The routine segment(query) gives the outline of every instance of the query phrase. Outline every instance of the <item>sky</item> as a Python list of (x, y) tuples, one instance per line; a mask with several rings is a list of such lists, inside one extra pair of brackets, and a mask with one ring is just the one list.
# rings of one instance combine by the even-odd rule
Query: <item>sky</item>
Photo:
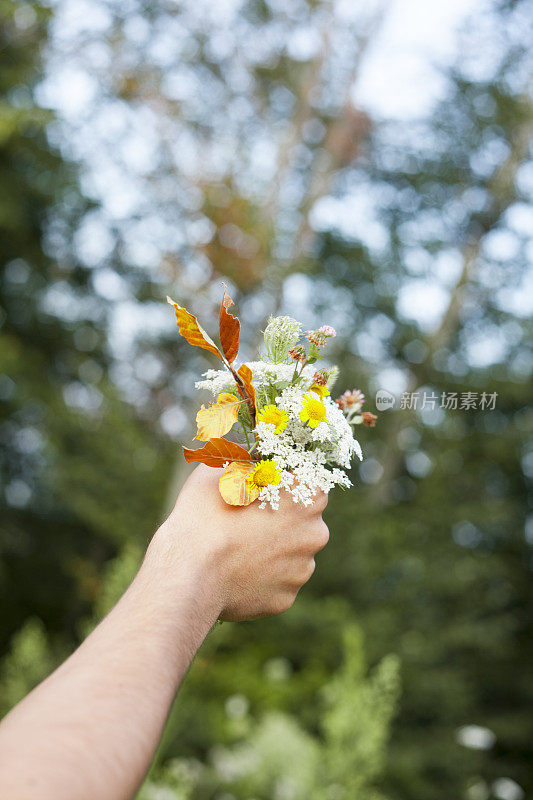
[(446, 85), (438, 69), (452, 60), (457, 51), (458, 43), (457, 32), (469, 16), (484, 4), (482, 0), (390, 0), (386, 5), (385, 18), (366, 55), (353, 92), (354, 100), (377, 117), (402, 119), (422, 116), (441, 97)]

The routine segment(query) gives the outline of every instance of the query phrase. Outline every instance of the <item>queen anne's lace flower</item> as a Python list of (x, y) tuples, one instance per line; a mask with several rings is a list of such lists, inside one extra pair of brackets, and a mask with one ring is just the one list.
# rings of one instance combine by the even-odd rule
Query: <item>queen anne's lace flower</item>
[(268, 356), (274, 364), (280, 364), (288, 360), (289, 352), (296, 344), (301, 335), (302, 325), (291, 317), (287, 316), (279, 316), (277, 317), (270, 317), (268, 324), (264, 332), (264, 340)]
[[(246, 363), (253, 373), (253, 382), (256, 390), (264, 384), (287, 381), (288, 382), (292, 379), (294, 372), (294, 363), (288, 364), (274, 364), (264, 361), (251, 361)], [(202, 374), (205, 380), (195, 382), (196, 389), (204, 389), (209, 391), (215, 396), (224, 391), (235, 392), (236, 385), (228, 371), (211, 369)], [(306, 391), (310, 388), (315, 370), (312, 365), (303, 367), (301, 388)]]
[(299, 384), (286, 386), (276, 398), (277, 407), (288, 415), (287, 425), (282, 432), (276, 433), (276, 426), (259, 420), (255, 430), (258, 438), (257, 448), (262, 457), (275, 461), (281, 477), (278, 484), (264, 487), (259, 494), (261, 507), (269, 505), (275, 509), (279, 504), (280, 489), (286, 489), (295, 501), (308, 506), (319, 491), (329, 492), (335, 485), (350, 486), (351, 482), (344, 470), (349, 468), (354, 454), (363, 459), (359, 443), (353, 437), (352, 430), (341, 409), (328, 397), (314, 401), (324, 407), (324, 417), (315, 427), (311, 427), (301, 419), (301, 411), (306, 399)]
[(222, 392), (226, 391), (233, 392), (236, 387), (231, 375), (227, 370), (222, 370), (208, 369), (203, 375), (205, 380), (195, 382), (195, 388), (199, 390), (205, 389), (209, 391), (215, 396)]

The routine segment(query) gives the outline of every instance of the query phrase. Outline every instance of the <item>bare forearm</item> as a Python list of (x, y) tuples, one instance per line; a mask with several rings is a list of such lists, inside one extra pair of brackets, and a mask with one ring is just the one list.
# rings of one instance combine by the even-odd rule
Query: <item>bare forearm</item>
[(14, 709), (0, 725), (0, 798), (12, 800), (127, 800), (133, 796), (147, 770), (162, 731), (170, 706), (194, 653), (217, 618), (237, 620), (277, 614), (290, 607), (299, 588), (308, 580), (314, 569), (314, 555), (327, 543), (328, 531), (320, 516), (328, 497), (318, 498), (314, 507), (303, 511), (285, 497), (274, 517), (271, 512), (252, 506), (237, 510), (223, 503), (218, 490), (219, 471), (202, 465), (192, 473), (181, 492), (173, 512), (152, 540), (142, 567), (126, 594), (80, 648), (54, 673)]
[(28, 800), (119, 800), (132, 797), (146, 772), (158, 742), (172, 701), (190, 661), (220, 611), (210, 591), (210, 585), (202, 566), (184, 562), (180, 571), (171, 560), (166, 564), (164, 533), (150, 550), (141, 570), (120, 602), (77, 651), (6, 718), (0, 727), (0, 796)]

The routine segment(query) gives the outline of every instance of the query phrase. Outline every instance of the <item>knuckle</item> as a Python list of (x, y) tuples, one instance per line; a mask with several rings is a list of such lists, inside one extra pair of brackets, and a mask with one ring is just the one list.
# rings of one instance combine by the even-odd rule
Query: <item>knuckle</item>
[(289, 610), (292, 606), (295, 598), (295, 594), (287, 592), (280, 595), (273, 600), (272, 607), (272, 615), (277, 615)]
[(311, 577), (314, 571), (314, 559), (311, 559), (304, 564), (295, 574), (290, 582), (290, 584), (294, 591), (298, 591)]
[(316, 532), (314, 543), (317, 551), (322, 549), (326, 546), (329, 541), (330, 536), (328, 527), (325, 522), (321, 521), (321, 523)]
[(295, 593), (306, 583), (307, 583), (313, 574), (316, 566), (314, 558), (312, 557), (305, 561), (302, 565), (294, 574), (290, 582), (291, 587)]

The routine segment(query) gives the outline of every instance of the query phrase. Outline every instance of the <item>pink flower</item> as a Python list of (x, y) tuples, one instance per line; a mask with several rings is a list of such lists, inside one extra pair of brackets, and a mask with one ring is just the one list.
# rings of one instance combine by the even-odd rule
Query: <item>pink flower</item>
[(318, 330), (319, 333), (323, 333), (326, 337), (331, 338), (336, 337), (336, 331), (332, 326), (326, 325), (322, 325)]
[(364, 402), (365, 398), (364, 394), (359, 390), (356, 389), (344, 392), (336, 401), (337, 405), (344, 411), (348, 411), (352, 413), (360, 411)]

